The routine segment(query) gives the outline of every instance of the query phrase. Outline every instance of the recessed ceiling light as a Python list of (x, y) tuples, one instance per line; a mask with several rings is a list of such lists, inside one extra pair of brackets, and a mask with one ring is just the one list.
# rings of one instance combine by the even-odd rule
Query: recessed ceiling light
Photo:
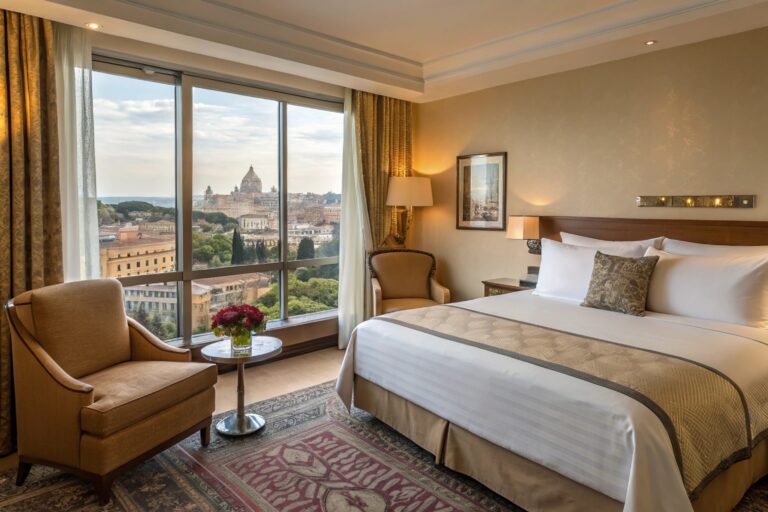
[(103, 27), (98, 23), (96, 22), (89, 22), (84, 25), (85, 27), (86, 28), (92, 30), (99, 30)]
[(648, 40), (643, 43), (647, 46), (651, 46), (657, 43), (657, 40)]

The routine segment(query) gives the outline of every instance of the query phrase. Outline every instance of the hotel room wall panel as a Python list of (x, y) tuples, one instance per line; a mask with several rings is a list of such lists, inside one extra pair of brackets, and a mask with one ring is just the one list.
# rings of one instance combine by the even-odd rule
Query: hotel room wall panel
[[(508, 154), (507, 212), (511, 214), (631, 218), (753, 220), (768, 220), (768, 99), (768, 67), (762, 65), (768, 45), (768, 32), (766, 28), (552, 75), (415, 106), (414, 169), (432, 178), (435, 207), (417, 209), (408, 245), (435, 253), (439, 260), (438, 279), (450, 286), (457, 300), (482, 296), (482, 278), (523, 276), (527, 265), (537, 264), (538, 258), (528, 254), (524, 242), (506, 240), (503, 233), (455, 229), (456, 155), (505, 150)], [(634, 196), (647, 194), (757, 194), (755, 209), (636, 208)]]

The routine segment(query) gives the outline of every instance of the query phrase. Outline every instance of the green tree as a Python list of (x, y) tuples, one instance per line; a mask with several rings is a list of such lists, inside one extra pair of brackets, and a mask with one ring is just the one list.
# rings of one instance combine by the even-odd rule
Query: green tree
[(252, 263), (257, 261), (256, 248), (254, 243), (246, 243), (244, 251), (244, 263)]
[(315, 258), (315, 251), (314, 242), (311, 238), (305, 237), (301, 239), (301, 240), (298, 246), (297, 255), (297, 260), (310, 259)]
[(263, 239), (256, 240), (255, 249), (255, 258), (259, 263), (263, 263), (267, 261), (268, 257), (267, 253), (267, 249)]
[(231, 259), (231, 265), (239, 265), (245, 263), (245, 249), (244, 242), (237, 228), (235, 228), (233, 234), (232, 240)]
[(208, 223), (213, 224), (217, 224), (223, 226), (230, 224), (237, 224), (237, 220), (220, 212), (204, 212), (196, 210), (193, 210), (192, 215), (192, 220), (195, 222), (199, 222), (203, 220)]
[(209, 263), (215, 255), (215, 251), (213, 247), (209, 245), (204, 245), (193, 249), (192, 254), (194, 261), (200, 262)]
[[(288, 288), (289, 294), (287, 308), (289, 315), (297, 315), (334, 309), (338, 306), (338, 283), (336, 279), (331, 279), (312, 277), (305, 282), (296, 277), (298, 273), (290, 272), (288, 278)], [(279, 318), (280, 311), (279, 296), (279, 285), (276, 281), (265, 294), (260, 297), (255, 303), (269, 319)], [(315, 269), (304, 269), (310, 271)]]
[(339, 254), (340, 232), (338, 223), (332, 223), (333, 233), (331, 241), (321, 244), (318, 248), (318, 253), (319, 257), (327, 257), (338, 256)]
[(213, 265), (214, 257), (218, 258), (217, 266), (227, 265), (230, 264), (232, 253), (232, 238), (226, 235), (219, 234), (211, 235), (203, 233), (193, 233), (192, 240), (192, 247), (193, 263), (203, 263), (207, 265)]
[(127, 216), (131, 213), (140, 212), (150, 212), (153, 210), (154, 206), (150, 203), (142, 201), (125, 201), (117, 204), (115, 208), (117, 212)]
[(311, 270), (305, 267), (301, 267), (296, 270), (296, 276), (297, 280), (305, 282), (309, 280), (312, 276)]
[(149, 322), (146, 326), (152, 333), (161, 338), (165, 338), (164, 333), (163, 323), (161, 319), (158, 314), (154, 314), (150, 317)]
[(268, 308), (278, 304), (279, 300), (279, 285), (276, 281), (266, 293), (259, 297), (257, 305), (261, 308), (263, 306)]
[(149, 321), (149, 317), (146, 311), (144, 302), (141, 302), (137, 311), (133, 314), (133, 318), (140, 324), (146, 327)]

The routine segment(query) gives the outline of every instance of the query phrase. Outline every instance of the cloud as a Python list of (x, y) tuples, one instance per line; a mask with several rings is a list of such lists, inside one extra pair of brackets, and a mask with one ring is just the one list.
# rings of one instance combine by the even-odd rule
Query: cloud
[[(131, 90), (117, 81), (97, 91), (94, 98), (94, 117), (98, 195), (103, 196), (171, 196), (175, 194), (176, 136), (175, 99), (166, 97), (131, 97)], [(193, 105), (193, 193), (200, 195), (208, 184), (218, 193), (227, 193), (240, 181), (251, 163), (262, 179), (265, 190), (278, 183), (278, 147), (277, 102), (210, 91), (199, 92), (195, 89), (195, 101)], [(289, 191), (294, 192), (341, 192), (342, 115), (335, 113), (301, 107), (289, 106), (288, 126), (289, 130)]]

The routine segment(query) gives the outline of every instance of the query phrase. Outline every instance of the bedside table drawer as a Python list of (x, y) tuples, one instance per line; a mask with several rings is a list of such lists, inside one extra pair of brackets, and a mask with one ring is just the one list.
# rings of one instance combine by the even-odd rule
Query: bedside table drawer
[(518, 290), (513, 290), (501, 288), (491, 287), (486, 286), (485, 289), (485, 296), (493, 296), (506, 294), (511, 293)]
[(522, 284), (518, 279), (502, 278), (493, 279), (482, 281), (484, 288), (484, 296), (494, 296), (532, 289), (533, 287)]

